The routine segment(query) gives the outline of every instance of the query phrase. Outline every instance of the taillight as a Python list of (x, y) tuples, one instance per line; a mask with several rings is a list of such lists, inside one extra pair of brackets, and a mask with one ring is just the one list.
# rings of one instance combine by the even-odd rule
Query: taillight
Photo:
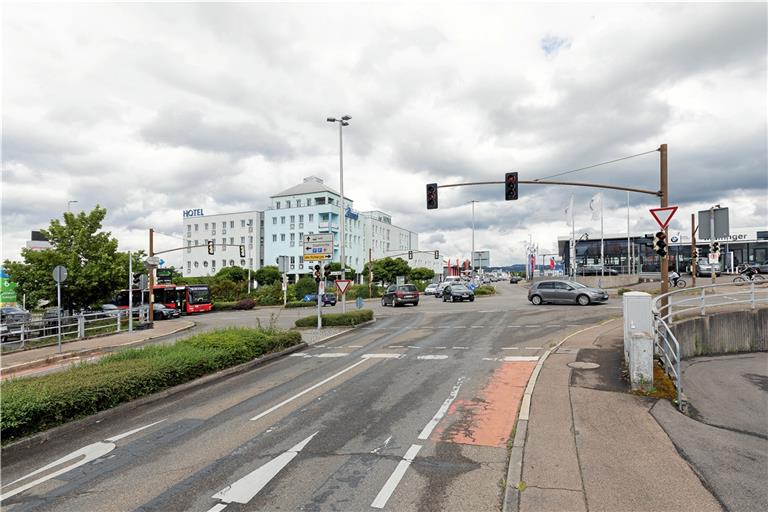
[(404, 295), (405, 294), (401, 291), (396, 291), (396, 295), (398, 298), (402, 298)]

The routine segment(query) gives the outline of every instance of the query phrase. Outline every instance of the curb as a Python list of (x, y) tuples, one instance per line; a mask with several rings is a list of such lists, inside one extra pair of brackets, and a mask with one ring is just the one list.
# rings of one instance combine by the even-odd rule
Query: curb
[(0, 372), (4, 378), (9, 378), (19, 371), (44, 366), (47, 364), (74, 358), (87, 356), (129, 346), (138, 343), (174, 334), (191, 329), (197, 325), (192, 321), (192, 325), (181, 327), (172, 331), (154, 336), (150, 336), (118, 345), (111, 345), (53, 355), (45, 358), (14, 365), (4, 368)]
[(133, 400), (94, 414), (82, 419), (61, 425), (42, 432), (31, 435), (2, 447), (0, 454), (3, 458), (9, 456), (12, 451), (29, 449), (34, 446), (43, 444), (53, 438), (62, 436), (82, 429), (87, 426), (133, 410), (186, 391), (191, 391), (201, 387), (215, 383), (237, 374), (244, 373), (252, 369), (308, 347), (306, 343), (303, 342), (278, 352), (268, 354), (260, 358), (190, 381), (144, 397)]
[(532, 396), (539, 374), (544, 363), (550, 354), (555, 351), (567, 340), (576, 335), (592, 329), (600, 327), (619, 318), (611, 318), (600, 323), (574, 332), (564, 338), (554, 346), (546, 351), (537, 364), (532, 373), (523, 395), (515, 431), (506, 478), (506, 485), (503, 499), (502, 512), (517, 512), (519, 508), (519, 500), (521, 491), (516, 486), (521, 482), (523, 458)]

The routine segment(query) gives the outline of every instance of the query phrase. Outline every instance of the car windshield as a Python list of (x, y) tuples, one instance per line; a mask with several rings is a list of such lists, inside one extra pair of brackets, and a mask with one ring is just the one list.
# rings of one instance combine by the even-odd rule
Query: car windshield
[(588, 287), (580, 283), (573, 281), (568, 281), (567, 284), (575, 288), (586, 288)]
[(24, 311), (18, 308), (12, 307), (4, 307), (6, 308), (2, 308), (2, 314), (10, 314), (23, 313)]
[(451, 287), (451, 291), (458, 292), (465, 292), (469, 291), (467, 287), (463, 285), (454, 285)]
[(413, 285), (402, 285), (404, 286), (400, 286), (397, 288), (399, 291), (410, 292), (416, 292), (417, 290), (415, 286)]

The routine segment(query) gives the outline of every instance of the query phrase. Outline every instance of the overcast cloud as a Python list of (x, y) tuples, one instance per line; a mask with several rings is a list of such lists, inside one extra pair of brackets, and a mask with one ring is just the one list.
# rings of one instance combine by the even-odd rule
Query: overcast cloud
[[(425, 210), (424, 184), (501, 180), (505, 172), (516, 169), (524, 181), (669, 146), (670, 202), (681, 207), (671, 229), (690, 230), (690, 213), (717, 203), (731, 208), (731, 227), (750, 233), (768, 226), (766, 4), (509, 4), (495, 3), (425, 4), (2, 4), (2, 258), (17, 258), (32, 229), (44, 228), (76, 199), (75, 208), (89, 210), (98, 203), (109, 209), (105, 227), (119, 239), (121, 250), (146, 249), (148, 227), (172, 236), (159, 238), (155, 247), (168, 248), (180, 243), (183, 208), (202, 208), (208, 214), (266, 208), (272, 195), (314, 174), (338, 189), (338, 127), (325, 122), (326, 116), (352, 115), (344, 134), (345, 190), (358, 210), (379, 209), (391, 213), (395, 224), (420, 232), (421, 249), (439, 249), (444, 256), (468, 256), (471, 244), (470, 200), (477, 200), (475, 248), (491, 250), (492, 265), (523, 262), (523, 242), (530, 238), (546, 251), (570, 231), (562, 211), (575, 194), (577, 233), (599, 234), (599, 221), (592, 221), (587, 205), (595, 189), (520, 185), (520, 201), (504, 202), (502, 186), (440, 189), (440, 210)], [(562, 177), (573, 180), (658, 189), (659, 158), (656, 152)], [(625, 234), (627, 222), (626, 193), (605, 191), (606, 233)], [(655, 229), (647, 208), (659, 206), (654, 196), (634, 194), (630, 198), (630, 218), (634, 235)]]

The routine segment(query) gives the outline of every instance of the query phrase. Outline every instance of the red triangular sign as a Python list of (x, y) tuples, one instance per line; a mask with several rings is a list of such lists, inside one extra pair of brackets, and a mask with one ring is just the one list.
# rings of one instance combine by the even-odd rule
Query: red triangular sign
[(678, 209), (678, 206), (673, 206), (669, 207), (665, 207), (649, 209), (652, 215), (662, 230), (666, 229), (673, 216)]
[(341, 294), (345, 293), (349, 287), (351, 280), (336, 280), (335, 282), (337, 288)]

